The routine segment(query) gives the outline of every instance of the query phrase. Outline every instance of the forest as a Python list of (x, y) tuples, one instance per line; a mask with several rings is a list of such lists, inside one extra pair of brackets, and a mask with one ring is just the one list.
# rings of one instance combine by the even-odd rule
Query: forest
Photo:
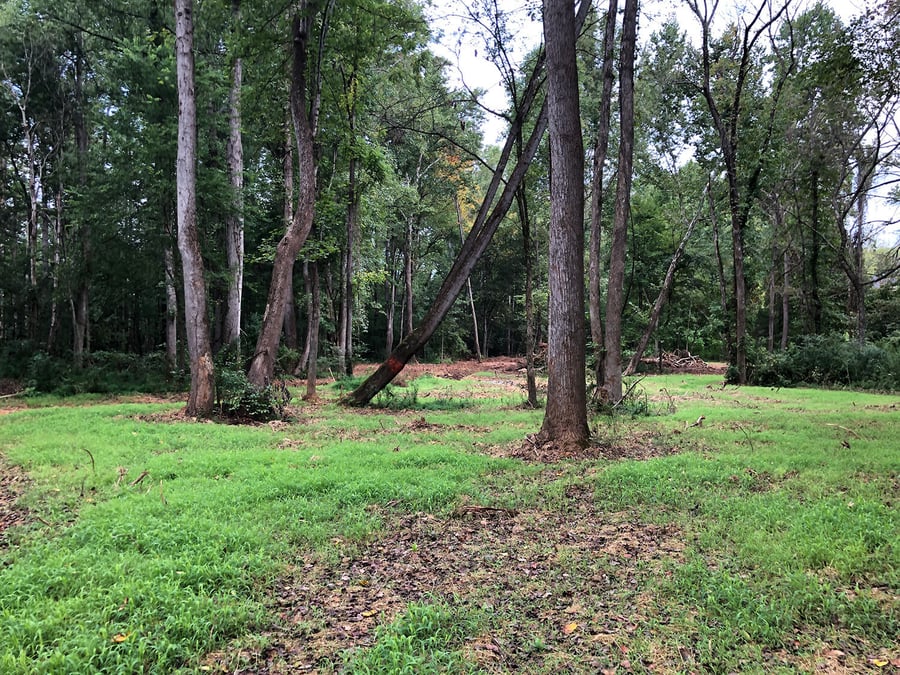
[[(580, 331), (592, 400), (619, 401), (622, 376), (646, 366), (640, 362), (674, 351), (729, 363), (731, 381), (897, 388), (900, 358), (897, 190), (899, 4), (886, 0), (844, 20), (826, 3), (765, 0), (743, 9), (685, 0), (677, 16), (651, 4), (583, 3), (577, 8), (577, 76), (556, 108), (574, 110), (574, 135), (554, 153), (553, 59), (540, 43), (526, 50), (517, 41), (522, 23), (540, 21), (540, 7), (509, 9), (495, 0), (436, 7), (419, 1), (335, 0), (175, 3), (123, 0), (100, 3), (3, 0), (0, 10), (0, 377), (34, 391), (78, 392), (191, 387), (190, 410), (209, 412), (215, 388), (267, 387), (280, 376), (308, 376), (313, 397), (317, 374), (352, 375), (354, 363), (388, 361), (383, 381), (354, 399), (363, 404), (407, 362), (524, 354), (530, 373), (554, 359), (553, 302), (570, 304), (569, 329)], [(506, 108), (497, 111), (453, 75), (458, 65), (430, 50), (437, 38), (490, 60), (506, 93)], [(553, 175), (573, 170), (578, 189), (576, 252), (555, 260)], [(489, 119), (505, 128), (496, 144), (483, 135)], [(566, 285), (554, 286), (551, 269), (571, 269)]]

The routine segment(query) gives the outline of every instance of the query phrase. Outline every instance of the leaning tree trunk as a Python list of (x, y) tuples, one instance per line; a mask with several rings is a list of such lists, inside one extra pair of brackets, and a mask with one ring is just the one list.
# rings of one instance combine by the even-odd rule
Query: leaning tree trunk
[(185, 413), (190, 416), (204, 416), (212, 413), (215, 393), (214, 372), (208, 322), (204, 271), (197, 230), (196, 209), (197, 132), (194, 75), (192, 0), (175, 0), (176, 24), (176, 57), (178, 96), (178, 137), (176, 170), (177, 200), (178, 244), (182, 260), (187, 344), (191, 365), (191, 387)]
[[(243, 149), (241, 133), (241, 105), (242, 59), (235, 56), (232, 69), (232, 81), (229, 99), (229, 136), (226, 148), (228, 174), (232, 192), (233, 205), (225, 219), (226, 254), (229, 273), (227, 295), (227, 304), (222, 337), (222, 344), (233, 350), (236, 356), (240, 356), (240, 326), (241, 322), (244, 254), (243, 177)], [(236, 23), (240, 21), (240, 0), (232, 0), (232, 13)]]
[[(448, 312), (509, 209), (515, 194), (537, 150), (547, 126), (546, 104), (542, 107), (528, 141), (511, 174), (504, 180), (505, 170), (518, 132), (530, 111), (541, 85), (543, 65), (543, 53), (538, 59), (526, 86), (522, 103), (512, 124), (492, 178), (470, 231), (427, 314), (419, 326), (404, 337), (385, 362), (355, 390), (342, 399), (343, 403), (353, 406), (364, 406), (392, 380), (419, 349), (427, 342)], [(580, 29), (591, 3), (583, 2), (580, 6), (576, 24)], [(495, 205), (494, 198), (501, 184), (505, 185)], [(485, 346), (488, 339), (483, 335)]]
[[(677, 267), (685, 251), (687, 244), (700, 217), (700, 210), (690, 223), (671, 260), (658, 296), (651, 311), (648, 323), (626, 368), (624, 374), (631, 375), (635, 373), (649, 342), (651, 336), (656, 329), (663, 309), (673, 286)], [(700, 209), (704, 208), (701, 201)]]
[(260, 332), (248, 373), (249, 381), (259, 387), (267, 386), (272, 380), (282, 328), (286, 294), (292, 267), (299, 251), (309, 234), (313, 221), (315, 199), (316, 167), (314, 152), (315, 125), (318, 96), (314, 94), (312, 112), (308, 111), (306, 94), (307, 86), (306, 73), (309, 33), (313, 17), (305, 11), (307, 3), (303, 3), (292, 22), (293, 50), (292, 83), (290, 101), (297, 155), (297, 179), (298, 187), (297, 204), (290, 225), (277, 246), (268, 295)]
[[(546, 110), (542, 110), (522, 157), (514, 168), (494, 209), (485, 220), (476, 220), (425, 318), (414, 330), (406, 334), (384, 363), (358, 387), (343, 399), (344, 404), (355, 406), (364, 406), (393, 379), (430, 338), (452, 306), (511, 205), (515, 192), (539, 145), (547, 124)], [(497, 172), (502, 173), (503, 168), (498, 166)]]
[[(482, 355), (480, 343), (477, 317), (472, 288), (471, 277), (466, 280), (467, 293), (473, 325), (473, 332), (476, 358), (479, 363), (482, 361)], [(458, 229), (461, 243), (464, 243), (464, 236), (462, 220), (462, 214), (458, 195), (454, 193), (454, 201), (456, 209)]]
[(604, 345), (602, 321), (600, 280), (601, 274), (600, 254), (601, 240), (601, 226), (603, 202), (603, 177), (609, 142), (612, 92), (614, 81), (614, 63), (615, 27), (617, 15), (617, 0), (609, 0), (604, 32), (603, 81), (597, 137), (594, 150), (590, 205), (589, 294), (589, 316), (595, 363), (595, 398), (601, 391), (601, 385), (604, 380), (603, 364), (604, 360)]
[(634, 132), (634, 59), (636, 35), (637, 0), (625, 0), (620, 65), (620, 137), (617, 185), (609, 269), (609, 279), (607, 297), (604, 366), (603, 396), (607, 403), (614, 405), (622, 400), (622, 365), (621, 342), (622, 318), (625, 301), (624, 294), (624, 279), (628, 217), (630, 212), (630, 196), (632, 177)]

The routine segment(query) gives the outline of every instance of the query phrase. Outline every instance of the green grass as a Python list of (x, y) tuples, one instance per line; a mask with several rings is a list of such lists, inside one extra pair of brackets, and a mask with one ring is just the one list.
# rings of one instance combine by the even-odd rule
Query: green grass
[[(546, 466), (489, 456), (483, 448), (514, 443), (539, 428), (542, 412), (518, 408), (524, 397), (481, 378), (455, 381), (426, 376), (394, 391), (394, 405), (358, 413), (335, 405), (303, 406), (294, 424), (246, 427), (147, 420), (176, 406), (80, 401), (77, 407), (36, 399), (30, 408), (0, 417), (0, 453), (34, 479), (22, 502), (34, 515), (30, 524), (7, 531), (8, 547), (0, 553), (0, 673), (194, 672), (207, 652), (252, 635), (268, 622), (266, 595), (287, 564), (306, 551), (341, 556), (336, 546), (369, 541), (383, 531), (386, 505), (399, 512), (444, 514), (461, 502), (565, 513), (568, 488), (588, 485), (599, 513), (628, 513), (631, 520), (675, 527), (683, 534), (684, 554), (663, 566), (636, 565), (630, 573), (637, 585), (604, 590), (614, 612), (629, 613), (638, 628), (618, 637), (636, 671), (661, 662), (667, 671), (791, 672), (827, 645), (854, 645), (858, 654), (897, 654), (900, 629), (900, 517), (897, 506), (900, 464), (896, 397), (850, 392), (720, 387), (720, 377), (648, 377), (642, 384), (652, 410), (676, 412), (648, 417), (599, 417), (591, 423), (606, 445), (637, 439), (678, 446), (680, 453), (643, 461), (586, 460)], [(380, 628), (373, 647), (347, 653), (342, 666), (351, 672), (462, 672), (479, 669), (462, 646), (489, 626), (501, 644), (520, 645), (525, 671), (549, 672), (567, 662), (614, 665), (623, 654), (586, 641), (570, 662), (539, 622), (501, 613), (489, 620), (478, 610), (483, 599), (437, 600), (410, 605), (405, 613)], [(566, 562), (585, 574), (615, 573), (617, 564), (601, 558)], [(552, 602), (537, 595), (520, 599), (523, 608)], [(792, 660), (786, 666), (770, 660), (786, 650)], [(546, 614), (558, 623), (559, 606)], [(579, 593), (598, 593), (588, 583)], [(686, 648), (690, 663), (676, 657)], [(337, 398), (339, 385), (324, 391)]]

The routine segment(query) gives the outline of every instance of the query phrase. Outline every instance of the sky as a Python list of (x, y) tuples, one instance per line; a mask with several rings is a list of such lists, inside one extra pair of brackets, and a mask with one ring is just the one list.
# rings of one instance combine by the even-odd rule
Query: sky
[[(495, 66), (485, 58), (486, 51), (484, 41), (475, 34), (468, 7), (480, 4), (477, 0), (446, 0), (435, 4), (429, 14), (432, 26), (437, 28), (438, 39), (431, 49), (449, 61), (448, 73), (453, 84), (484, 91), (481, 102), (487, 109), (502, 112), (508, 105), (500, 74)], [(540, 21), (540, 0), (498, 0), (499, 7), (507, 13), (509, 32), (515, 36), (510, 55), (512, 62), (517, 63), (542, 40), (542, 27)], [(692, 39), (698, 40), (697, 21), (683, 0), (646, 0), (641, 3), (637, 39), (646, 38), (673, 15)], [(889, 204), (885, 195), (876, 195), (870, 200), (869, 221), (900, 221), (900, 205)], [(864, 0), (826, 0), (845, 23), (863, 12), (866, 4)], [(487, 112), (484, 127), (486, 143), (503, 143), (506, 121)], [(722, 24), (737, 15), (739, 6), (756, 3), (738, 0), (720, 0), (717, 16)], [(900, 223), (879, 236), (879, 244), (889, 246), (900, 245)], [(811, 2), (801, 0), (805, 6)]]

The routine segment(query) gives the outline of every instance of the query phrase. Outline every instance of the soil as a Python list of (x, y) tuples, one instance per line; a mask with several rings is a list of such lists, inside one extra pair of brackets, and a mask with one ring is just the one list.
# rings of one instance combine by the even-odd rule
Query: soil
[[(277, 582), (268, 601), (274, 621), (262, 631), (265, 648), (242, 648), (238, 645), (209, 655), (203, 665), (214, 672), (273, 674), (319, 672), (340, 664), (344, 650), (372, 645), (377, 627), (389, 623), (412, 602), (443, 602), (459, 611), (486, 613), (490, 630), (463, 645), (466, 656), (486, 671), (527, 672), (547, 665), (547, 658), (567, 659), (581, 668), (576, 672), (598, 672), (602, 667), (621, 663), (623, 656), (614, 637), (622, 631), (634, 630), (643, 605), (640, 591), (645, 574), (664, 573), (667, 561), (680, 559), (684, 545), (676, 528), (640, 523), (627, 513), (601, 514), (595, 509), (592, 490), (585, 485), (569, 485), (563, 509), (518, 511), (463, 503), (446, 518), (424, 513), (404, 514), (373, 505), (369, 508), (384, 520), (384, 535), (362, 546), (334, 541), (343, 554), (337, 564), (312, 553), (297, 561), (288, 574)], [(544, 647), (535, 651), (527, 644), (539, 637)]]
[(6, 530), (10, 527), (25, 524), (28, 520), (28, 511), (17, 503), (29, 480), (18, 467), (9, 466), (0, 454), (0, 551), (7, 546)]

